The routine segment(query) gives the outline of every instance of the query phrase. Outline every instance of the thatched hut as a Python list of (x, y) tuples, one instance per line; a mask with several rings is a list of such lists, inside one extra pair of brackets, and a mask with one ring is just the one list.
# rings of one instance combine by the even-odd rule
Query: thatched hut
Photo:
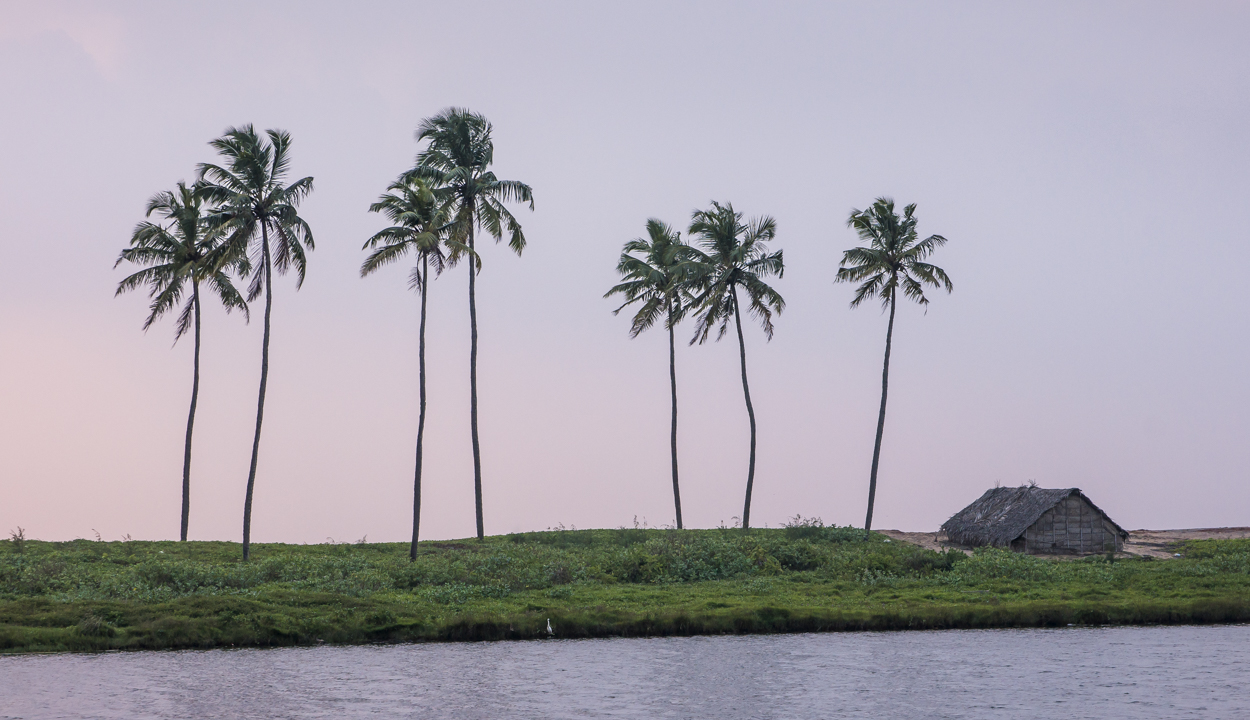
[(1086, 554), (1121, 550), (1129, 534), (1096, 506), (1078, 488), (1048, 489), (1031, 486), (999, 487), (988, 490), (977, 500), (950, 518), (941, 528), (951, 542), (969, 546), (989, 546), (1007, 547), (1020, 552), (1044, 554)]

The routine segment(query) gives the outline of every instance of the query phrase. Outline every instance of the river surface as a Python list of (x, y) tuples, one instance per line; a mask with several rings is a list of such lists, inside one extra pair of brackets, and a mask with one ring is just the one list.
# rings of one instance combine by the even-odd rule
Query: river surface
[(1250, 626), (1237, 626), (896, 632), (640, 639), (572, 640), (309, 648), (0, 656), (0, 718), (31, 720), (49, 718), (456, 718), (844, 718), (1250, 718)]

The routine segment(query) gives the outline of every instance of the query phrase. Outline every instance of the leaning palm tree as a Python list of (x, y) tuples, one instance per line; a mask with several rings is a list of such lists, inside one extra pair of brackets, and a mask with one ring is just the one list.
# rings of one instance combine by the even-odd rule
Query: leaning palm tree
[(763, 280), (772, 276), (781, 278), (784, 272), (783, 251), (769, 252), (764, 244), (775, 238), (776, 224), (773, 218), (764, 216), (745, 223), (730, 203), (722, 204), (713, 201), (711, 210), (694, 211), (688, 233), (699, 238), (699, 249), (691, 253), (692, 260), (684, 265), (681, 275), (695, 294), (692, 304), (697, 315), (696, 330), (690, 344), (706, 342), (712, 328), (718, 327), (717, 341), (726, 334), (730, 320), (734, 321), (739, 342), (742, 381), (751, 432), (749, 462), (742, 525), (748, 530), (756, 455), (756, 423), (748, 384), (745, 347), (741, 320), (739, 290), (746, 295), (751, 313), (758, 319), (769, 341), (774, 333), (772, 315), (781, 313), (785, 306), (784, 299)]
[(193, 382), (184, 446), (180, 540), (186, 542), (188, 534), (190, 481), (193, 428), (198, 397), (201, 338), (200, 288), (202, 283), (218, 295), (228, 313), (238, 307), (247, 317), (248, 307), (226, 273), (230, 260), (220, 232), (207, 228), (203, 218), (200, 188), (179, 182), (176, 192), (159, 192), (148, 201), (146, 217), (156, 213), (170, 223), (140, 222), (133, 231), (129, 247), (122, 250), (114, 268), (125, 261), (146, 267), (120, 281), (115, 296), (142, 286), (147, 286), (151, 301), (149, 314), (143, 326), (144, 332), (160, 317), (179, 306), (189, 280), (191, 293), (177, 316), (175, 342), (194, 327)]
[(412, 539), (410, 547), (410, 560), (416, 560), (420, 515), (423, 441), (426, 413), (426, 383), (425, 338), (428, 291), (431, 269), (439, 276), (447, 263), (446, 242), (463, 256), (468, 250), (444, 238), (448, 225), (430, 188), (420, 179), (396, 182), (370, 207), (370, 211), (384, 214), (394, 225), (378, 232), (366, 242), (363, 249), (372, 251), (361, 266), (360, 273), (364, 277), (412, 252), (417, 256), (418, 263), (410, 273), (410, 288), (420, 293), (419, 350), (418, 355), (419, 377), (419, 411), (416, 445)]
[(948, 242), (942, 235), (932, 235), (922, 241), (918, 239), (914, 203), (905, 207), (901, 218), (895, 213), (893, 198), (879, 198), (866, 211), (852, 209), (847, 223), (868, 246), (845, 251), (834, 281), (860, 283), (849, 306), (854, 309), (867, 299), (879, 298), (889, 313), (883, 368), (881, 400), (870, 474), (869, 494), (865, 524), (865, 537), (870, 534), (886, 408), (892, 335), (898, 292), (922, 305), (930, 303), (924, 293), (924, 286), (945, 287), (948, 293), (954, 288), (943, 269), (923, 261), (938, 247)]
[[(489, 168), (493, 160), (492, 126), (485, 117), (461, 108), (452, 107), (422, 121), (416, 132), (418, 142), (429, 140), (429, 145), (417, 157), (416, 166), (405, 174), (405, 179), (421, 179), (428, 183), (439, 199), (439, 208), (451, 222), (448, 238), (469, 251), (475, 250), (475, 231), (479, 226), (484, 229), (499, 242), (505, 230), (509, 233), (509, 247), (519, 256), (527, 243), (520, 224), (504, 205), (505, 202), (527, 202), (533, 210), (532, 189), (519, 181), (499, 180)], [(481, 267), (474, 261), (469, 268), (469, 307), (471, 331), (470, 367), (470, 416), (473, 459), (477, 537), (484, 537), (476, 374), (478, 337), (475, 292), (475, 279)], [(454, 248), (449, 256), (454, 260), (460, 256)]]
[(305, 246), (312, 251), (314, 243), (310, 228), (297, 212), (298, 205), (313, 189), (313, 177), (305, 177), (288, 185), (283, 184), (289, 170), (291, 137), (285, 131), (268, 129), (264, 139), (249, 125), (227, 129), (224, 135), (210, 143), (225, 160), (224, 165), (200, 164), (199, 170), (205, 196), (217, 206), (209, 218), (209, 225), (228, 234), (225, 241), (232, 256), (239, 259), (245, 275), (251, 273), (247, 300), (252, 301), (264, 291), (265, 301), (261, 370), (255, 430), (244, 507), (243, 536), (243, 559), (249, 558), (251, 512), (267, 382), (272, 304), (272, 275), (275, 268), (281, 275), (294, 268), (297, 276), (297, 289), (302, 285), (306, 270)]
[(635, 303), (640, 303), (631, 325), (630, 336), (635, 337), (662, 319), (668, 332), (669, 345), (671, 400), (671, 460), (673, 489), (677, 529), (683, 529), (679, 484), (677, 441), (678, 419), (674, 329), (684, 310), (689, 296), (683, 284), (678, 281), (678, 270), (681, 263), (687, 259), (685, 252), (688, 248), (680, 239), (680, 234), (658, 219), (653, 218), (646, 221), (648, 239), (638, 238), (625, 243), (617, 268), (625, 281), (609, 289), (604, 298), (620, 294), (626, 301), (615, 310), (614, 314)]

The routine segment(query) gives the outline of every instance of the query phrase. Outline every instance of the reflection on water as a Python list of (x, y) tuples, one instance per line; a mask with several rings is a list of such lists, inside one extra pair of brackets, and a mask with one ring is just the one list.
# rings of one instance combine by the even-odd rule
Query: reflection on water
[(0, 718), (588, 718), (1065, 718), (1250, 718), (1250, 626), (910, 632), (517, 642), (23, 656), (0, 657)]

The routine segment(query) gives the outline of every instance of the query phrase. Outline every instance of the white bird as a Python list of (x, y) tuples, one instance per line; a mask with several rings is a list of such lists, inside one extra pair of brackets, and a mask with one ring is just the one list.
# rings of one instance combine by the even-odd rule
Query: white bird
[(547, 625), (546, 632), (550, 635), (554, 634), (550, 621), (549, 617), (547, 620)]

